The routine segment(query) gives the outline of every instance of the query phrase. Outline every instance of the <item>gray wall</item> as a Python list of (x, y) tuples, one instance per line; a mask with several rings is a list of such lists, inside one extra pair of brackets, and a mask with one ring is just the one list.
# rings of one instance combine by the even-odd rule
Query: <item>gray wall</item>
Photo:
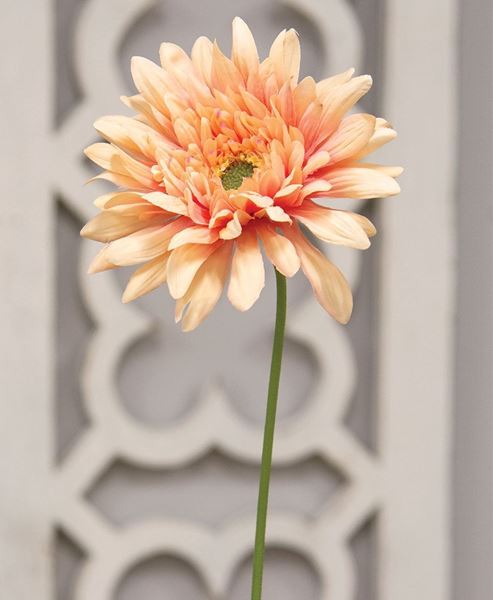
[(458, 254), (459, 278), (457, 294), (456, 400), (454, 452), (454, 554), (453, 587), (455, 600), (485, 600), (493, 597), (493, 318), (493, 47), (493, 5), (490, 0), (472, 1), (461, 0), (459, 53), (460, 59), (460, 106), (458, 192)]

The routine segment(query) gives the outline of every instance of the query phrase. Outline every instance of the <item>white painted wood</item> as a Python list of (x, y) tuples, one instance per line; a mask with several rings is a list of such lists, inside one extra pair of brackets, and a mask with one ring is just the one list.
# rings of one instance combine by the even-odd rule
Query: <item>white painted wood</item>
[(380, 599), (384, 600), (449, 599), (450, 561), (450, 453), (452, 405), (455, 270), (454, 195), (456, 145), (456, 62), (455, 55), (457, 12), (455, 0), (418, 1), (392, 0), (386, 6), (386, 58), (384, 104), (385, 114), (396, 126), (400, 136), (391, 151), (392, 161), (405, 166), (406, 172), (401, 179), (403, 191), (398, 200), (386, 202), (382, 210), (382, 239), (380, 325), (380, 448), (384, 465), (386, 504), (381, 516), (381, 570), (379, 574)]
[(51, 511), (50, 486), (53, 437), (52, 422), (53, 380), (53, 316), (54, 302), (53, 285), (54, 243), (52, 199), (50, 191), (50, 127), (53, 109), (51, 52), (52, 32), (50, 0), (38, 0), (26, 8), (15, 2), (3, 3), (0, 24), (0, 79), (2, 87), (0, 98), (2, 194), (0, 217), (0, 280), (3, 284), (0, 309), (0, 596), (17, 600), (52, 600)]

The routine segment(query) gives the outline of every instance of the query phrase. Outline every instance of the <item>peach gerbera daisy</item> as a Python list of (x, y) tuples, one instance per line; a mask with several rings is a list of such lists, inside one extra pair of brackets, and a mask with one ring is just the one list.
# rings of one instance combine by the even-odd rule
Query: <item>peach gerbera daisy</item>
[(354, 77), (352, 69), (317, 83), (309, 76), (299, 82), (300, 42), (295, 30), (282, 31), (272, 45), (269, 56), (260, 63), (253, 35), (239, 17), (233, 21), (232, 58), (224, 56), (217, 44), (202, 36), (195, 42), (190, 58), (178, 45), (163, 43), (160, 49), (161, 67), (142, 57), (133, 57), (131, 70), (138, 94), (122, 100), (138, 114), (134, 117), (106, 116), (94, 123), (97, 130), (109, 143), (95, 143), (85, 150), (88, 157), (105, 170), (97, 177), (111, 181), (122, 189), (96, 199), (101, 212), (84, 227), (81, 235), (106, 244), (91, 264), (90, 273), (122, 266), (140, 265), (130, 279), (122, 300), (128, 302), (166, 283), (176, 303), (176, 318), (186, 331), (194, 329), (213, 309), (227, 283), (227, 297), (238, 310), (247, 310), (255, 303), (264, 285), (264, 267), (261, 244), (268, 260), (284, 275), (291, 278), (301, 266), (320, 304), (339, 322), (348, 322), (352, 309), (352, 294), (342, 273), (304, 236), (303, 227), (325, 242), (366, 250), (376, 230), (369, 220), (359, 214), (320, 206), (316, 198), (327, 197), (366, 199), (394, 195), (400, 191), (395, 179), (402, 169), (362, 162), (367, 155), (397, 135), (386, 120), (367, 114), (346, 114), (370, 88), (372, 81), (369, 75)]

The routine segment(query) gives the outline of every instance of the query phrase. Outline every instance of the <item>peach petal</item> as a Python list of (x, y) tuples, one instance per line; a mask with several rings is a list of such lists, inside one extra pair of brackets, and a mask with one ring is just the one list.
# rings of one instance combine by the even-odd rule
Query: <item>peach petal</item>
[(249, 28), (241, 18), (235, 17), (232, 27), (232, 59), (246, 82), (250, 73), (258, 71), (259, 65), (259, 59), (256, 45), (252, 34)]
[(370, 242), (364, 228), (354, 213), (327, 208), (311, 203), (305, 203), (305, 204), (290, 211), (290, 214), (309, 229), (316, 236), (326, 242), (350, 247), (360, 249), (366, 249), (370, 246)]
[(355, 114), (343, 119), (335, 132), (329, 139), (323, 147), (330, 155), (330, 163), (333, 164), (347, 159), (355, 155), (363, 149), (368, 143), (374, 131), (376, 118), (368, 114)]
[(320, 169), (328, 164), (331, 159), (331, 155), (325, 150), (321, 150), (310, 156), (303, 170), (303, 176), (306, 177), (313, 174)]
[(108, 260), (108, 252), (109, 246), (107, 245), (102, 248), (94, 258), (89, 266), (87, 273), (89, 274), (93, 274), (104, 271), (114, 269), (119, 267)]
[(138, 268), (131, 276), (122, 296), (122, 302), (127, 303), (141, 296), (150, 292), (166, 282), (167, 272), (167, 265), (169, 254), (165, 254), (157, 257), (151, 261)]
[(123, 205), (124, 210), (107, 209), (101, 212), (88, 222), (82, 229), (80, 233), (83, 237), (105, 243), (118, 239), (151, 226), (163, 225), (168, 218), (164, 213), (162, 216), (157, 215), (153, 215), (146, 218), (145, 212), (149, 210), (144, 203), (135, 205)]
[(236, 244), (236, 248), (233, 257), (231, 272), (231, 278), (228, 290), (228, 297), (233, 306), (241, 311), (246, 311), (253, 305), (258, 298), (265, 284), (265, 277), (263, 261), (257, 239), (256, 232), (252, 229), (245, 229), (240, 237), (235, 240)]
[(296, 86), (299, 74), (301, 57), (299, 40), (297, 32), (293, 29), (282, 31), (277, 37), (272, 45), (269, 56), (280, 88), (287, 80)]
[(348, 322), (352, 312), (353, 302), (350, 287), (342, 274), (322, 253), (309, 243), (296, 226), (285, 227), (284, 232), (294, 245), (300, 259), (302, 269), (311, 284), (317, 300), (328, 313), (339, 322), (344, 324)]
[(182, 331), (191, 331), (197, 327), (208, 315), (212, 310), (221, 296), (228, 270), (231, 252), (231, 244), (223, 244), (208, 258), (199, 270), (187, 292), (182, 298), (177, 301), (175, 316), (177, 322), (181, 320), (186, 308), (186, 312), (182, 324)]
[(169, 241), (175, 233), (187, 227), (189, 220), (181, 216), (180, 218), (164, 226), (159, 227), (150, 227), (114, 241), (108, 246), (107, 255), (108, 261), (119, 266), (126, 266), (138, 264), (155, 258), (168, 250)]
[(207, 227), (198, 225), (193, 225), (181, 230), (172, 237), (169, 244), (169, 250), (173, 250), (186, 244), (212, 244), (218, 240), (219, 236), (217, 229), (212, 230)]
[(202, 245), (204, 244), (187, 244), (172, 251), (169, 259), (167, 281), (170, 294), (175, 300), (185, 295), (197, 272), (210, 255), (218, 248), (218, 244)]
[(360, 167), (342, 167), (333, 169), (327, 176), (332, 188), (326, 194), (332, 197), (366, 199), (391, 196), (400, 193), (400, 186), (392, 177), (375, 169), (366, 167), (363, 163)]
[(264, 224), (260, 224), (257, 228), (257, 232), (263, 244), (267, 257), (277, 270), (288, 277), (292, 277), (300, 268), (300, 260), (295, 248), (290, 240), (276, 232), (274, 228)]
[(256, 213), (256, 216), (260, 217), (260, 218), (265, 216), (271, 221), (283, 223), (291, 223), (291, 219), (289, 215), (285, 212), (281, 206), (270, 206)]
[(186, 203), (181, 198), (160, 192), (153, 192), (143, 196), (143, 198), (154, 205), (163, 209), (171, 213), (188, 216), (188, 209)]

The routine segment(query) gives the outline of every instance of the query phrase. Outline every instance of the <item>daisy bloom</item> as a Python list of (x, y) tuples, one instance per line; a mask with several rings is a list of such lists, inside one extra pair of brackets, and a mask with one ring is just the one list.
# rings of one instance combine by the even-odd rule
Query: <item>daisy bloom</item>
[(299, 81), (300, 45), (295, 30), (282, 31), (275, 40), (266, 59), (260, 62), (252, 33), (239, 17), (233, 21), (232, 58), (225, 56), (217, 44), (202, 36), (194, 44), (190, 58), (179, 46), (164, 42), (160, 48), (161, 67), (142, 57), (133, 57), (131, 68), (138, 94), (121, 99), (137, 116), (107, 116), (96, 121), (95, 128), (106, 141), (86, 148), (86, 155), (104, 170), (97, 178), (109, 180), (120, 189), (95, 200), (100, 213), (82, 229), (81, 235), (106, 244), (91, 264), (90, 272), (138, 264), (122, 297), (128, 302), (166, 283), (176, 303), (176, 318), (187, 332), (198, 326), (214, 307), (226, 286), (229, 300), (240, 311), (248, 310), (256, 301), (264, 285), (264, 264), (262, 252), (281, 274), (291, 278), (301, 267), (322, 307), (339, 322), (346, 323), (352, 312), (352, 295), (344, 276), (304, 235), (305, 229), (324, 242), (366, 250), (376, 228), (362, 215), (321, 206), (316, 200), (322, 197), (365, 199), (395, 195), (401, 190), (394, 179), (402, 169), (364, 162), (368, 155), (397, 135), (386, 120), (367, 114), (347, 114), (373, 84), (370, 75), (353, 77), (353, 69), (318, 82), (309, 76)]

